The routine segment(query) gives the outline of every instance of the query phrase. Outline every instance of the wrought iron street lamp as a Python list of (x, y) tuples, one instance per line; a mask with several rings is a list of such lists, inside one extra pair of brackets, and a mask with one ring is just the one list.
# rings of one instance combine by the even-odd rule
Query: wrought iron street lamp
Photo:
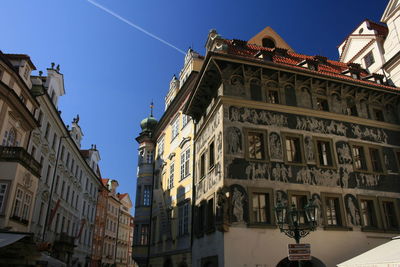
[(289, 237), (294, 238), (297, 244), (299, 244), (301, 238), (307, 236), (310, 232), (315, 230), (317, 225), (318, 209), (316, 205), (312, 204), (312, 200), (309, 200), (308, 204), (302, 209), (297, 209), (294, 204), (290, 207), (284, 205), (280, 202), (277, 203), (275, 210), (276, 220), (281, 232), (285, 233)]

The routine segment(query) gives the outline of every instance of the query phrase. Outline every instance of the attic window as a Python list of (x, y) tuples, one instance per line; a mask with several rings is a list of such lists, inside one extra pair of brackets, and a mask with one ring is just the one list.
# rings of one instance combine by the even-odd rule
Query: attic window
[(273, 39), (269, 38), (266, 38), (262, 39), (262, 46), (268, 48), (275, 48), (276, 44), (275, 46), (275, 41)]
[(308, 66), (309, 69), (314, 71), (318, 71), (318, 64), (315, 62), (308, 62), (307, 66)]
[(363, 32), (363, 28), (360, 28), (359, 32), (357, 33), (362, 34)]
[(364, 58), (365, 67), (367, 68), (369, 67), (374, 63), (375, 63), (374, 57), (372, 51), (370, 51)]
[(262, 59), (265, 61), (272, 61), (273, 57), (273, 53), (269, 51), (265, 51), (261, 50), (256, 53), (255, 57)]
[(353, 72), (351, 72), (351, 77), (355, 79), (359, 79), (360, 77), (359, 73)]

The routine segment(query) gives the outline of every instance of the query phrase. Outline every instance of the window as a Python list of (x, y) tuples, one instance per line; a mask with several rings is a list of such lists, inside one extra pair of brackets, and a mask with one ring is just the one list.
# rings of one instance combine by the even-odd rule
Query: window
[(57, 175), (55, 183), (55, 192), (58, 193), (58, 189), (60, 177), (61, 176)]
[(171, 128), (172, 132), (171, 134), (172, 138), (171, 136), (171, 141), (175, 139), (175, 137), (177, 137), (179, 133), (179, 117), (177, 117), (172, 123), (171, 127), (173, 128)]
[(316, 104), (317, 110), (325, 111), (329, 111), (329, 108), (327, 99), (323, 98), (317, 98), (317, 102)]
[(246, 144), (247, 146), (247, 150), (246, 152), (249, 159), (254, 160), (264, 160), (265, 158), (265, 141), (264, 133), (262, 132), (250, 130), (246, 132), (247, 134), (247, 140)]
[(25, 193), (24, 201), (23, 205), (22, 218), (24, 220), (28, 220), (29, 218), (29, 214), (31, 203), (32, 197), (29, 193)]
[(203, 153), (200, 158), (200, 178), (204, 177), (205, 175), (205, 153)]
[[(257, 224), (271, 224), (272, 222), (271, 200), (272, 190), (268, 189), (260, 191), (253, 191), (251, 188), (249, 189), (251, 198), (250, 209), (251, 210), (250, 217), (251, 222)], [(258, 187), (257, 190), (261, 190)]]
[(45, 135), (44, 136), (47, 141), (48, 139), (48, 138), (50, 130), (50, 126), (49, 121), (46, 126)]
[(31, 149), (31, 153), (30, 153), (33, 158), (35, 158), (36, 151), (36, 147), (34, 146), (32, 146)]
[(23, 200), (23, 195), (24, 195), (23, 191), (19, 188), (17, 188), (15, 197), (13, 213), (13, 217), (21, 218), (21, 212)]
[(70, 158), (70, 154), (68, 151), (66, 161), (66, 166), (68, 169)]
[(140, 206), (141, 204), (141, 185), (139, 185), (137, 186), (136, 195), (136, 206)]
[(362, 146), (354, 145), (352, 146), (353, 160), (354, 168), (357, 170), (367, 170), (367, 166), (365, 156), (364, 149)]
[(359, 197), (359, 198), (361, 218), (362, 222), (362, 226), (366, 228), (366, 229), (371, 228), (378, 228), (378, 224), (376, 210), (376, 202), (375, 198), (371, 197), (361, 197), (363, 196)]
[(141, 225), (140, 237), (139, 241), (139, 245), (147, 245), (148, 243), (148, 238), (149, 226), (146, 224), (142, 224), (144, 225)]
[(57, 139), (57, 135), (55, 132), (53, 135), (52, 145), (52, 149), (55, 150), (56, 143)]
[(64, 152), (65, 148), (63, 145), (61, 148), (60, 160), (63, 161), (64, 159)]
[(269, 38), (263, 38), (262, 41), (262, 46), (268, 48), (275, 48), (275, 43), (273, 39)]
[(384, 117), (382, 109), (377, 108), (373, 108), (372, 110), (373, 116), (374, 119), (378, 121), (384, 121)]
[(346, 101), (347, 106), (346, 109), (346, 114), (349, 115), (354, 116), (358, 116), (358, 114), (356, 104), (355, 104), (353, 99), (351, 98), (347, 98)]
[(386, 198), (382, 198), (381, 197), (380, 202), (385, 229), (390, 230), (398, 230), (399, 228), (399, 213), (398, 204), (397, 204), (395, 199)]
[(187, 115), (183, 114), (182, 117), (182, 128), (184, 128), (190, 121), (190, 117)]
[(5, 132), (3, 140), (3, 146), (18, 146), (17, 135), (16, 129), (12, 128), (7, 132), (6, 130)]
[(215, 161), (215, 148), (214, 141), (212, 142), (211, 143), (209, 147), (209, 169), (212, 169), (214, 167)]
[(369, 152), (371, 161), (372, 171), (375, 172), (381, 172), (383, 171), (382, 167), (382, 163), (380, 157), (380, 153), (378, 149), (376, 148), (369, 148)]
[(3, 207), (5, 202), (8, 186), (8, 184), (6, 183), (0, 183), (0, 214), (4, 213), (3, 212)]
[(336, 194), (334, 194), (322, 193), (323, 202), (323, 206), (325, 223), (326, 226), (344, 226), (344, 217), (343, 210), (344, 212), (341, 196)]
[(162, 139), (159, 139), (157, 146), (158, 150), (158, 155), (161, 156), (163, 155), (164, 151), (164, 137), (160, 138)]
[(153, 161), (153, 150), (147, 150), (146, 157), (146, 162), (147, 164), (151, 164)]
[(280, 103), (279, 98), (279, 94), (278, 90), (274, 90), (270, 89), (267, 92), (267, 102), (270, 103), (274, 104), (278, 104)]
[(146, 206), (150, 206), (151, 202), (151, 187), (150, 185), (146, 185), (144, 186), (143, 197), (143, 205)]
[(289, 201), (290, 205), (295, 207), (296, 209), (300, 210), (298, 221), (300, 224), (304, 224), (307, 223), (307, 219), (304, 211), (304, 207), (306, 206), (308, 202), (309, 194), (308, 192), (298, 191), (289, 191), (288, 193), (289, 197)]
[(187, 177), (190, 173), (190, 148), (181, 153), (181, 167), (180, 165), (181, 171), (181, 180), (182, 180)]
[(64, 198), (64, 191), (65, 185), (65, 181), (63, 181), (62, 184), (61, 191), (60, 196), (61, 194), (61, 198)]
[(38, 123), (41, 124), (42, 122), (43, 117), (43, 113), (40, 109), (38, 117)]
[(189, 203), (185, 203), (185, 204), (180, 205), (178, 209), (178, 235), (181, 236), (189, 233), (188, 227), (189, 223)]
[(382, 151), (380, 147), (363, 144), (352, 144), (352, 149), (353, 161), (354, 169), (360, 171), (374, 173), (384, 173), (385, 171), (382, 159), (383, 159)]
[(301, 163), (303, 162), (303, 158), (302, 153), (303, 155), (301, 142), (302, 140), (300, 136), (290, 136), (284, 135), (285, 140), (284, 145), (285, 143), (286, 159), (287, 163)]
[(48, 184), (50, 176), (51, 170), (51, 165), (48, 165), (46, 176), (46, 178), (45, 183)]
[(262, 101), (262, 97), (260, 81), (258, 80), (254, 80), (253, 78), (250, 83), (250, 96), (252, 100), (258, 101)]
[(173, 188), (174, 184), (174, 162), (171, 162), (170, 165), (170, 172), (168, 184), (168, 189), (169, 189)]
[(318, 162), (320, 167), (334, 167), (335, 164), (333, 159), (332, 142), (327, 140), (318, 140), (317, 138), (316, 143), (317, 150), (318, 156)]
[(368, 52), (364, 58), (365, 67), (367, 68), (371, 66), (375, 61), (374, 58), (373, 53), (371, 50), (369, 53)]

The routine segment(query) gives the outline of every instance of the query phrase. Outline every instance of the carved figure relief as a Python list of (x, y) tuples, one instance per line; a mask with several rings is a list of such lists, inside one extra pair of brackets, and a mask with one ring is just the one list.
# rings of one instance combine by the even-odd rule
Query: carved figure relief
[(352, 159), (349, 146), (346, 144), (342, 144), (340, 147), (339, 145), (337, 149), (338, 155), (338, 159), (340, 164), (350, 164), (352, 163)]
[(387, 139), (388, 137), (384, 130), (380, 129), (373, 129), (365, 127), (364, 126), (362, 130), (359, 125), (352, 124), (352, 132), (357, 138), (370, 140), (373, 141), (383, 143), (387, 143)]
[(357, 173), (356, 175), (356, 179), (357, 187), (366, 187), (376, 186), (379, 184), (380, 176), (380, 175), (375, 174), (371, 174)]
[(305, 138), (305, 149), (306, 157), (308, 162), (315, 162), (314, 144), (312, 138), (313, 137), (308, 136), (306, 137)]
[(277, 191), (276, 192), (276, 204), (279, 203), (280, 203), (285, 206), (287, 206), (288, 202), (288, 197), (286, 193), (287, 192), (281, 191), (283, 190), (279, 190)]
[(281, 139), (279, 135), (275, 132), (273, 132), (269, 134), (269, 141), (270, 155), (271, 159), (281, 160), (283, 159), (283, 155)]
[(270, 165), (266, 163), (260, 163), (250, 162), (248, 166), (246, 168), (246, 173), (247, 179), (266, 179), (270, 180)]
[(219, 159), (222, 155), (222, 132), (220, 131), (217, 138), (217, 149), (218, 153), (217, 154), (217, 159)]
[(241, 153), (242, 151), (242, 135), (240, 129), (236, 127), (228, 127), (227, 130), (227, 137), (226, 135), (228, 154), (234, 154)]
[(287, 127), (287, 117), (281, 114), (277, 114), (269, 112), (262, 110), (252, 109), (243, 107), (239, 108), (232, 105), (229, 109), (229, 119), (234, 122), (245, 122), (259, 124), (267, 125), (271, 125), (279, 127)]
[(348, 188), (349, 182), (349, 178), (350, 178), (349, 174), (352, 170), (351, 164), (350, 166), (348, 166), (344, 165), (346, 166), (341, 166), (339, 172), (340, 170), (341, 176), (341, 184), (343, 188)]
[(314, 167), (310, 168), (304, 167), (298, 171), (296, 177), (296, 181), (299, 183), (314, 185), (325, 186), (340, 186), (339, 182), (340, 176), (336, 171), (330, 170), (326, 170), (318, 169)]
[(287, 179), (292, 177), (292, 171), (290, 166), (288, 167), (283, 164), (277, 163), (275, 167), (275, 168), (272, 169), (272, 176), (276, 182), (277, 181), (286, 182), (286, 183), (290, 181)]
[(230, 188), (231, 201), (232, 209), (232, 222), (235, 222), (242, 223), (247, 221), (248, 208), (247, 198), (247, 194), (245, 190), (242, 186), (235, 184), (237, 185), (232, 185)]
[(312, 204), (316, 206), (317, 208), (317, 215), (318, 213), (317, 220), (317, 225), (319, 225), (321, 224), (323, 220), (323, 216), (322, 203), (320, 196), (317, 194), (313, 194), (312, 197)]
[(356, 198), (352, 195), (351, 194), (347, 194), (345, 197), (345, 201), (347, 213), (348, 222), (355, 226), (361, 225), (360, 211), (359, 210)]
[(226, 232), (229, 230), (229, 205), (228, 201), (229, 193), (229, 189), (225, 187), (218, 189), (217, 194), (217, 202), (216, 215), (216, 219), (217, 229), (221, 231)]
[(340, 123), (333, 121), (330, 122), (330, 124), (324, 121), (313, 118), (307, 117), (309, 118), (304, 118), (296, 117), (296, 129), (301, 130), (310, 131), (318, 133), (333, 134), (344, 136), (346, 136), (347, 127), (341, 122)]

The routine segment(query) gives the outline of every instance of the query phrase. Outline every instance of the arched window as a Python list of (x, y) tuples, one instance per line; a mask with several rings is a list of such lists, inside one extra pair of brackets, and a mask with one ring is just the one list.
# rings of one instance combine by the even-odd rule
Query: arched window
[(276, 45), (275, 44), (274, 40), (270, 38), (266, 37), (267, 38), (263, 38), (262, 41), (262, 46), (268, 48), (275, 48)]
[(260, 81), (255, 79), (252, 79), (250, 83), (250, 89), (251, 99), (253, 100), (260, 101), (262, 100), (261, 89)]

